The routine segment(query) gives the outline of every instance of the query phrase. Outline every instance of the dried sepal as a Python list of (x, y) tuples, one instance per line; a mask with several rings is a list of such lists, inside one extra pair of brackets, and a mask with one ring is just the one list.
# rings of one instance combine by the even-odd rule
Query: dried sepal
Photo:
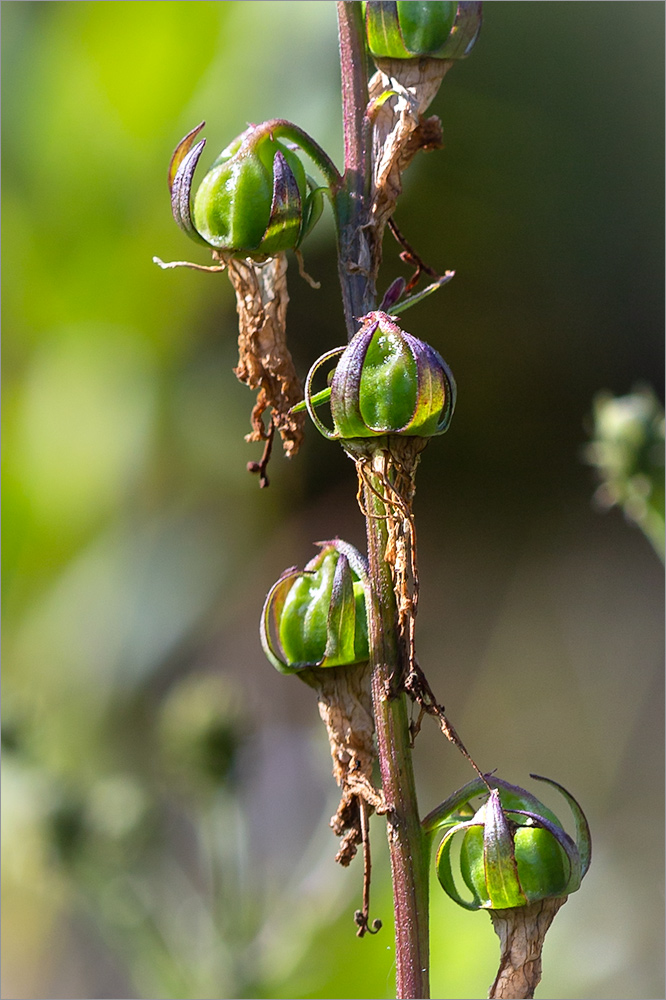
[[(189, 134), (178, 146), (173, 157), (169, 173), (172, 214), (177, 224), (190, 238), (204, 245), (208, 245), (207, 241), (200, 235), (195, 226), (192, 217), (191, 190), (193, 175), (206, 142), (204, 138), (191, 148), (191, 141), (203, 126), (203, 124)], [(172, 171), (175, 164), (175, 172), (172, 178)]]
[(203, 121), (188, 133), (178, 144), (172, 156), (169, 167), (168, 176), (168, 180), (169, 190), (172, 190), (173, 185), (176, 174), (183, 160), (191, 148), (195, 138), (205, 126), (205, 121)]

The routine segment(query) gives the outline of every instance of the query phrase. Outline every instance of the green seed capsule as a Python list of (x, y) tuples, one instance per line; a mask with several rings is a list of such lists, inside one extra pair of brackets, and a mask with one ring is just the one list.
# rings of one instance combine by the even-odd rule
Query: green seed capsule
[[(460, 905), (470, 909), (483, 908), (497, 910), (519, 907), (548, 898), (560, 898), (577, 890), (590, 864), (590, 834), (584, 815), (575, 800), (557, 783), (548, 781), (565, 796), (572, 810), (576, 824), (577, 838), (575, 843), (551, 811), (528, 792), (493, 777), (490, 781), (493, 789), (485, 802), (469, 820), (469, 802), (483, 790), (483, 781), (476, 780), (452, 796), (424, 820), (424, 827), (432, 833), (439, 829), (445, 832), (437, 853), (437, 874), (443, 889)], [(458, 833), (462, 834), (459, 861), (460, 873), (473, 898), (469, 900), (460, 895), (452, 872), (451, 857), (452, 840)]]
[[(338, 439), (368, 438), (389, 434), (428, 437), (442, 433), (448, 428), (455, 404), (456, 388), (451, 371), (437, 352), (425, 343), (405, 332), (385, 312), (378, 311), (367, 314), (361, 328), (346, 348), (326, 354), (311, 368), (306, 385), (306, 405), (316, 425), (327, 437)], [(312, 380), (317, 370), (327, 359), (336, 354), (341, 355), (332, 378), (330, 389), (330, 406), (334, 427), (333, 431), (328, 430), (313, 412), (316, 401), (311, 394)]]
[[(511, 893), (505, 890), (503, 898), (493, 898), (487, 877), (484, 856), (484, 829), (478, 826), (467, 830), (462, 840), (460, 851), (460, 869), (464, 881), (482, 908), (502, 908), (521, 905), (549, 897), (562, 895), (567, 885), (569, 865), (565, 854), (553, 835), (544, 828), (520, 826), (516, 829), (513, 838), (513, 848), (517, 881), (511, 885)], [(508, 856), (509, 879), (513, 878), (513, 862)], [(503, 882), (506, 887), (506, 877)]]
[(192, 143), (201, 126), (185, 137), (175, 152), (170, 175), (173, 213), (177, 223), (193, 238), (229, 256), (250, 257), (260, 261), (288, 249), (298, 247), (321, 213), (323, 202), (322, 190), (309, 179), (297, 155), (273, 137), (269, 128), (265, 125), (250, 127), (223, 150), (202, 181), (192, 203), (191, 188), (193, 175), (205, 140), (192, 147)]
[(481, 3), (451, 3), (444, 0), (398, 0), (392, 3), (381, 0), (369, 0), (363, 4), (368, 45), (371, 55), (378, 59), (412, 59), (425, 57), (439, 59), (457, 59), (468, 55), (478, 36), (481, 22)]
[(353, 547), (336, 540), (323, 546), (321, 552), (301, 571), (289, 571), (274, 586), (267, 597), (262, 618), (262, 644), (269, 659), (280, 672), (291, 673), (310, 667), (333, 667), (365, 662), (369, 657), (366, 606), (366, 571), (364, 559)]
[[(305, 171), (297, 156), (280, 143), (266, 135), (255, 142), (247, 141), (237, 142), (223, 152), (205, 176), (195, 195), (193, 216), (196, 228), (208, 243), (231, 252), (253, 252), (268, 256), (294, 246), (299, 242), (302, 219), (302, 205), (308, 195)], [(275, 187), (284, 191), (278, 220), (278, 206), (273, 199)]]
[(536, 827), (518, 826), (514, 836), (514, 848), (519, 879), (523, 892), (530, 903), (551, 896), (558, 896), (564, 893), (567, 884), (569, 866), (565, 854), (553, 835), (546, 829)]
[(453, 24), (458, 4), (440, 1), (432, 2), (422, 2), (418, 0), (391, 2), (375, 2), (371, 1), (364, 4), (368, 45), (372, 56), (400, 59), (434, 55), (446, 44)]

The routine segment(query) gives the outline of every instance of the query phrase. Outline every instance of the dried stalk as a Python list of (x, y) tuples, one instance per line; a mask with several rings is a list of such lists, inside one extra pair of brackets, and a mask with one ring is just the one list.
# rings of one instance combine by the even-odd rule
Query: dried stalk
[(501, 944), (501, 957), (499, 971), (488, 995), (490, 1000), (520, 1000), (534, 997), (534, 992), (541, 979), (542, 967), (542, 952), (545, 936), (558, 910), (567, 901), (566, 897), (547, 899), (520, 907), (490, 911), (490, 916)]

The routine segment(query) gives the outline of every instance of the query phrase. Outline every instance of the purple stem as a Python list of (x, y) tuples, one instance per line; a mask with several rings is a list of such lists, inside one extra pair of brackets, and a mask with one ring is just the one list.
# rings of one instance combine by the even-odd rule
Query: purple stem
[[(372, 477), (376, 493), (366, 488), (368, 555), (372, 597), (369, 629), (373, 700), (382, 786), (389, 809), (387, 821), (393, 883), (396, 949), (396, 997), (425, 1000), (429, 997), (428, 888), (428, 856), (425, 838), (420, 825), (412, 764), (406, 696), (395, 688), (397, 679), (404, 677), (404, 654), (399, 640), (397, 612), (390, 568), (384, 557), (387, 541), (385, 506), (378, 496), (385, 489), (379, 477)], [(359, 319), (377, 306), (373, 277), (360, 270), (364, 237), (363, 228), (369, 217), (369, 179), (370, 146), (364, 120), (368, 99), (364, 28), (360, 3), (342, 0), (337, 4), (342, 82), (345, 162), (343, 185), (334, 198), (339, 247), (339, 272), (349, 340), (357, 332)]]

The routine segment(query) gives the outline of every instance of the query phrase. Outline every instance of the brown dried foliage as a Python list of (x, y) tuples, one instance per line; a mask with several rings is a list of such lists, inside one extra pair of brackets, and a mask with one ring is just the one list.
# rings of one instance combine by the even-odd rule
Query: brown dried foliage
[(501, 944), (501, 957), (499, 970), (488, 997), (503, 1000), (520, 1000), (534, 997), (534, 992), (541, 978), (542, 968), (542, 950), (546, 934), (558, 910), (566, 901), (567, 897), (543, 900), (521, 907), (490, 911), (492, 922)]
[(269, 407), (272, 411), (271, 418), (281, 436), (285, 454), (290, 457), (296, 454), (303, 439), (305, 414), (290, 414), (290, 409), (303, 398), (302, 386), (286, 343), (286, 315), (289, 298), (286, 278), (287, 262), (286, 255), (281, 254), (259, 265), (248, 259), (227, 261), (227, 270), (235, 291), (239, 321), (239, 362), (235, 372), (239, 380), (259, 392), (251, 416), (252, 432), (245, 437), (247, 441), (268, 440), (269, 432), (264, 423), (263, 414)]
[(333, 763), (333, 774), (341, 791), (340, 805), (329, 823), (335, 834), (342, 838), (336, 860), (345, 867), (351, 862), (363, 837), (360, 801), (367, 803), (368, 811), (384, 812), (384, 800), (372, 783), (372, 772), (376, 754), (374, 743), (374, 722), (370, 689), (370, 669), (368, 664), (311, 669), (307, 676), (301, 675), (317, 692), (320, 715), (327, 729)]
[[(402, 188), (401, 175), (419, 150), (429, 150), (442, 147), (441, 123), (437, 117), (424, 118), (423, 114), (435, 96), (445, 74), (452, 64), (449, 60), (424, 59), (409, 60), (376, 60), (378, 69), (369, 82), (370, 114), (373, 125), (373, 165), (371, 226), (374, 232), (375, 275), (381, 259), (381, 243), (384, 227), (393, 213)], [(392, 96), (383, 99), (388, 92)]]

